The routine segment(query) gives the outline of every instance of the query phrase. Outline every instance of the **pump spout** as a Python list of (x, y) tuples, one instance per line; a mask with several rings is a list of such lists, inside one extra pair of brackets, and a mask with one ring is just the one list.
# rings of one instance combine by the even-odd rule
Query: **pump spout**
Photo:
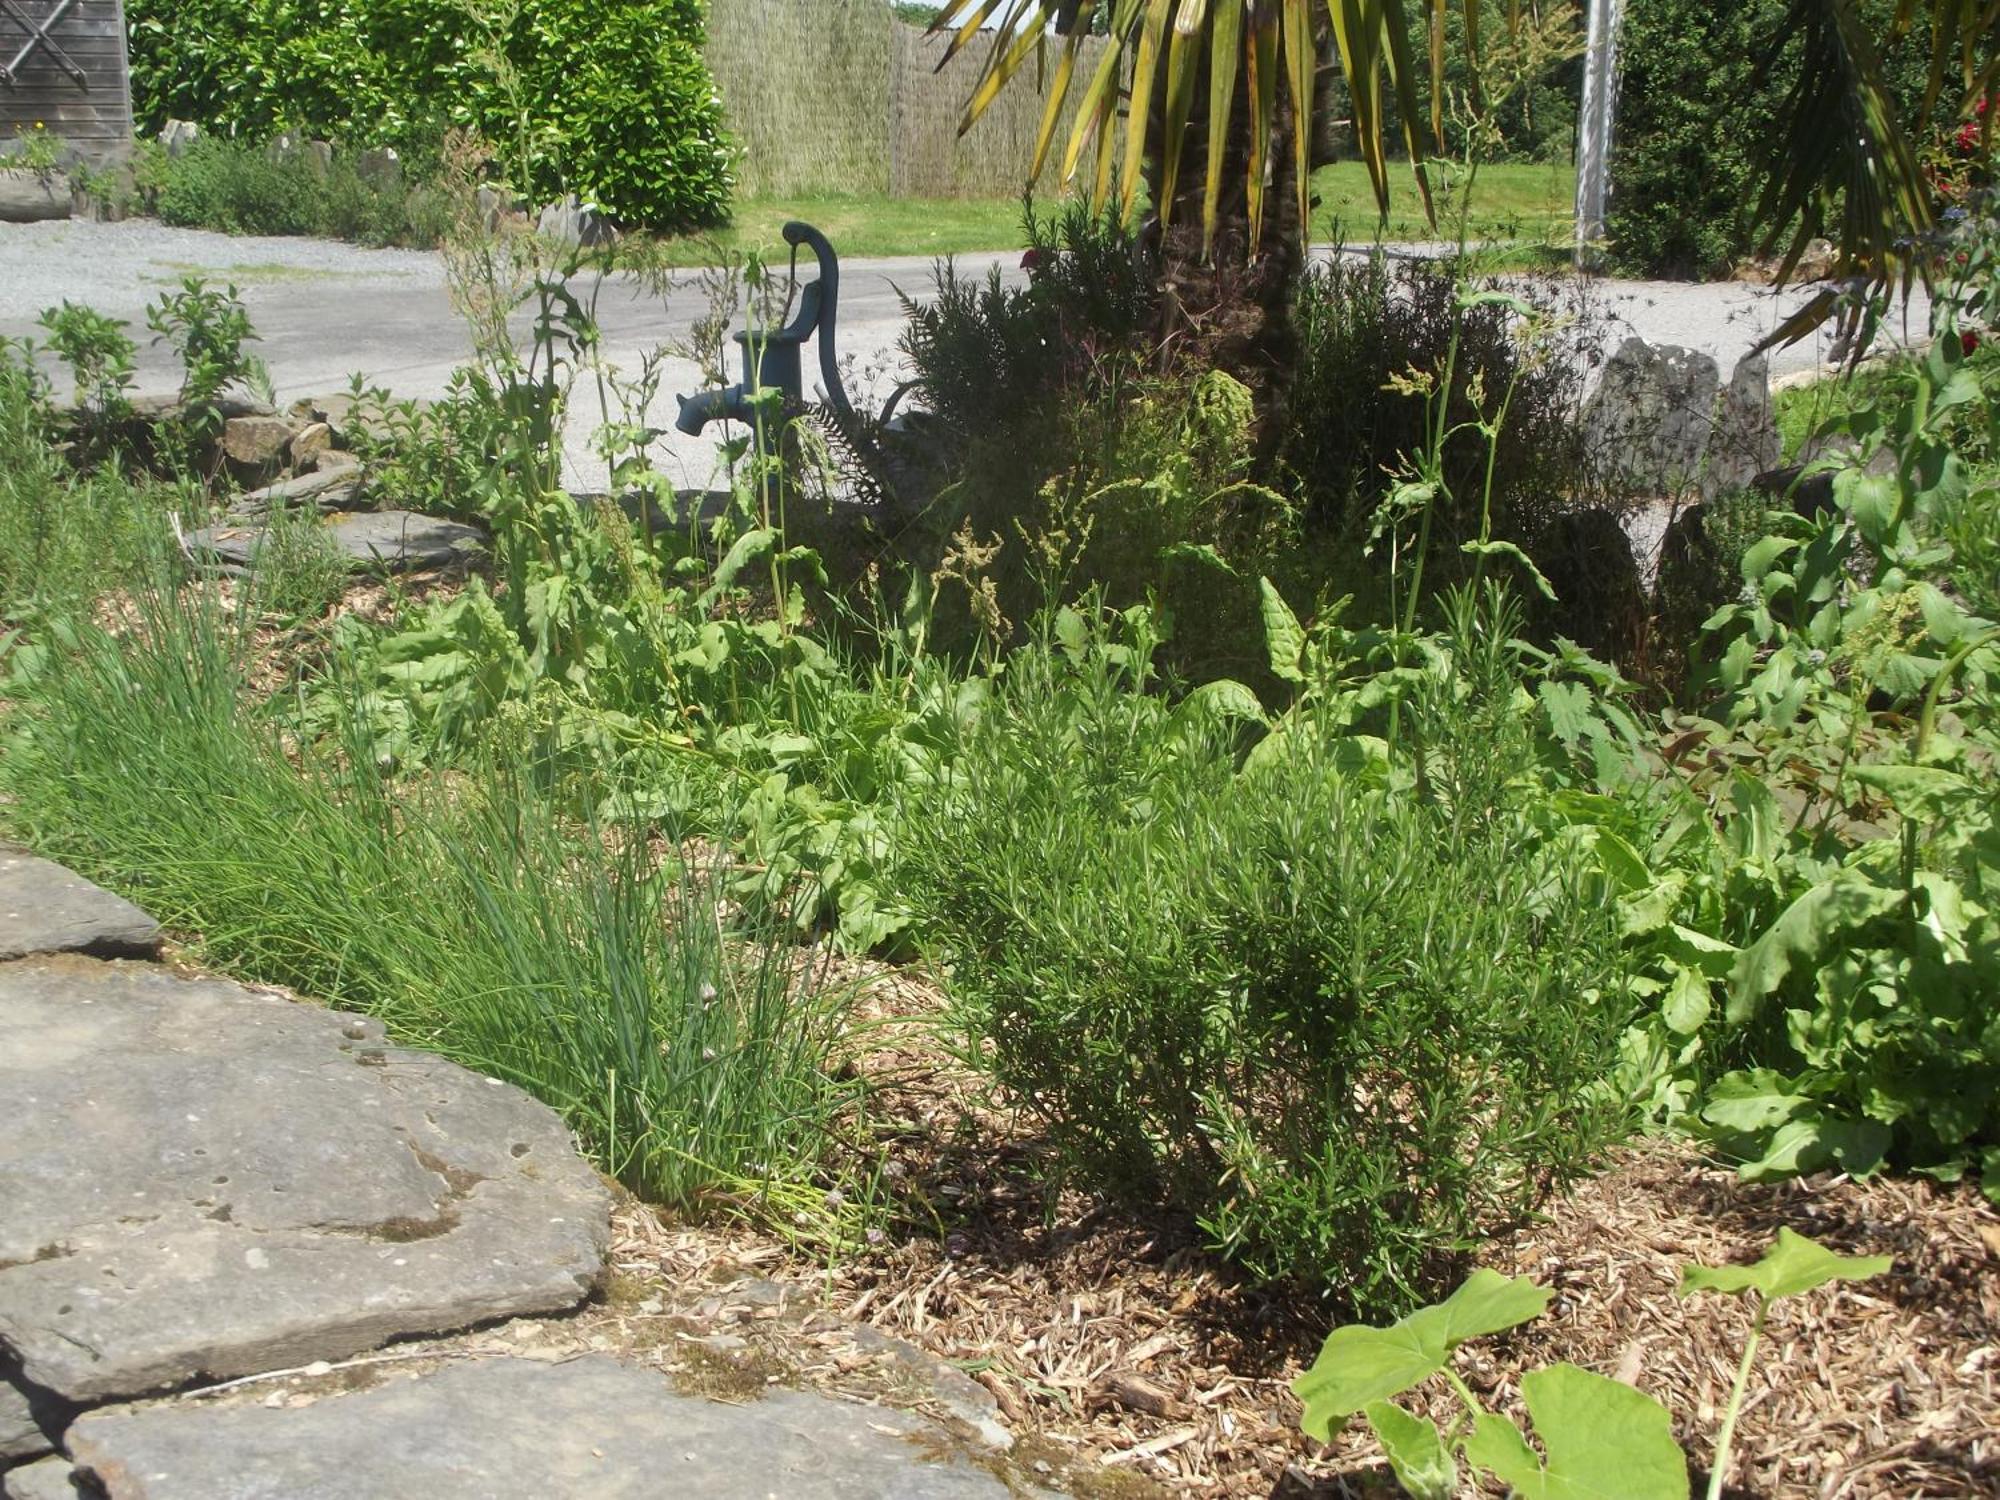
[(692, 436), (699, 435), (709, 423), (720, 420), (736, 421), (748, 425), (752, 420), (752, 408), (740, 383), (729, 387), (707, 389), (694, 394), (678, 396), (679, 410), (675, 425), (680, 432)]

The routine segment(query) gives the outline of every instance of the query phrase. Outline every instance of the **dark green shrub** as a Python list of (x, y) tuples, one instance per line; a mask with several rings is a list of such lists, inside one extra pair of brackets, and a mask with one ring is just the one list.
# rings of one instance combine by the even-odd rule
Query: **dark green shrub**
[(577, 0), (524, 0), (497, 39), (470, 0), (373, 0), (350, 6), (315, 0), (134, 0), (130, 9), (135, 117), (144, 132), (178, 116), (212, 131), (262, 140), (287, 129), (338, 137), (360, 146), (391, 145), (419, 165), (451, 126), (476, 128), (495, 143), (518, 187), (542, 201), (572, 190), (628, 223), (674, 228), (713, 224), (726, 216), (730, 179), (714, 91), (700, 55), (702, 23), (698, 0), (620, 0), (588, 6)]
[(158, 216), (166, 223), (236, 234), (325, 236), (370, 245), (435, 246), (446, 227), (447, 212), (440, 192), (393, 178), (369, 178), (358, 172), (352, 151), (340, 149), (324, 173), (309, 169), (304, 160), (252, 143), (211, 138), (199, 140), (178, 157), (157, 156), (148, 163), (147, 180)]
[[(1781, 103), (1797, 72), (1796, 47), (1780, 44), (1788, 0), (1746, 0), (1721, 6), (1706, 0), (1651, 0), (1625, 9), (1620, 50), (1621, 79), (1614, 133), (1607, 232), (1615, 265), (1629, 273), (1676, 277), (1720, 277), (1757, 249), (1754, 212), (1766, 155), (1776, 149)], [(1915, 38), (1884, 58), (1892, 90), (1913, 111), (1924, 95), (1926, 27), (1918, 26)], [(1876, 35), (1896, 8), (1891, 0), (1864, 0), (1855, 7)]]
[(1094, 640), (1086, 620), (1066, 611), (1053, 624), (1054, 642), (1018, 653), (961, 746), (952, 795), (905, 822), (910, 884), (976, 1059), (1044, 1128), (1062, 1163), (1082, 1181), (1121, 1199), (1193, 1214), (1217, 1246), (1261, 1275), (1294, 1278), (1374, 1310), (1419, 1295), (1474, 1236), (1527, 1209), (1551, 1180), (1578, 1169), (1611, 1119), (1595, 1089), (1629, 1013), (1620, 1000), (1614, 923), (1566, 855), (1539, 831), (1519, 784), (1530, 751), (1480, 700), (1506, 705), (1518, 683), (1404, 716), (1428, 750), (1430, 797), (1371, 770), (1359, 740), (1296, 732), (1268, 763), (1239, 772), (1235, 735), (1199, 696), (1176, 707), (1138, 690), (1155, 643), (1136, 612), (1115, 639)]
[[(1365, 540), (1392, 471), (1426, 445), (1424, 400), (1390, 387), (1399, 376), (1444, 368), (1460, 292), (1458, 273), (1448, 262), (1389, 261), (1378, 252), (1366, 257), (1337, 255), (1302, 278), (1295, 309), (1301, 355), (1291, 390), (1278, 462), (1311, 530), (1351, 539), (1356, 548)], [(1445, 478), (1462, 505), (1437, 515), (1452, 543), (1477, 534), (1488, 456), (1484, 438), (1465, 424), (1513, 390), (1492, 471), (1492, 535), (1526, 545), (1551, 522), (1582, 475), (1584, 457), (1579, 426), (1582, 360), (1600, 335), (1581, 290), (1552, 282), (1524, 291), (1529, 300), (1570, 320), (1557, 345), (1539, 353), (1522, 346), (1516, 315), (1502, 304), (1471, 307), (1463, 320), (1444, 454)]]

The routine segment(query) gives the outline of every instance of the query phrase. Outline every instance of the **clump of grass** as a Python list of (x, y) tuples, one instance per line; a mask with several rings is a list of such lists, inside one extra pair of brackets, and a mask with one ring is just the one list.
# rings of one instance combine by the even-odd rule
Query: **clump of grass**
[(0, 339), (0, 627), (93, 601), (108, 586), (169, 545), (169, 516), (190, 511), (194, 500), (182, 487), (156, 483), (134, 484), (112, 469), (80, 470), (54, 445), (56, 433), (46, 391), (25, 351)]
[(58, 630), (39, 670), (20, 671), (8, 690), (27, 729), (0, 769), (10, 831), (141, 900), (172, 929), (190, 934), (204, 962), (382, 1017), (397, 1038), (518, 1084), (562, 1111), (599, 1164), (644, 1197), (688, 1211), (725, 1205), (789, 1224), (826, 1216), (823, 1171), (855, 1094), (829, 1067), (842, 1001), (804, 950), (740, 926), (722, 901), (714, 874), (594, 822), (588, 808), (558, 808), (504, 764), (467, 765), (447, 779), (398, 786), (357, 755), (319, 757), (288, 744), (240, 690), (235, 643), (211, 594), (189, 589), (143, 599), (138, 623), (119, 639), (87, 626)]

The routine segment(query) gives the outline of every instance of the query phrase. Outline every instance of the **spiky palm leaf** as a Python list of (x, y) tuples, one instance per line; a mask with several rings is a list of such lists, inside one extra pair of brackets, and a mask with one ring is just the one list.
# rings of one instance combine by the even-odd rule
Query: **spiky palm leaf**
[[(1318, 39), (1331, 36), (1351, 99), (1353, 132), (1382, 213), (1387, 214), (1389, 185), (1387, 94), (1393, 96), (1406, 150), (1419, 176), (1441, 113), (1446, 0), (1416, 0), (1429, 42), (1420, 57), (1405, 0), (946, 0), (933, 29), (953, 32), (946, 62), (985, 36), (990, 49), (959, 128), (968, 128), (1027, 62), (1059, 49), (1029, 173), (1038, 176), (1053, 147), (1085, 40), (1101, 25), (1110, 43), (1084, 85), (1062, 158), (1062, 180), (1072, 182), (1093, 143), (1093, 199), (1100, 208), (1108, 199), (1117, 163), (1121, 210), (1130, 214), (1152, 151), (1158, 213), (1171, 214), (1189, 119), (1205, 108), (1207, 149), (1202, 204), (1205, 240), (1211, 247), (1227, 193), (1240, 192), (1254, 248), (1263, 230), (1266, 161), (1283, 98), (1301, 123), (1314, 117)], [(1822, 225), (1830, 202), (1840, 200), (1839, 240), (1849, 262), (1885, 278), (1919, 269), (1909, 241), (1930, 227), (1930, 212), (1916, 156), (1883, 83), (1880, 48), (1921, 24), (1931, 28), (1932, 70), (1926, 117), (1946, 103), (1959, 112), (1994, 85), (2000, 0), (1903, 0), (1886, 36), (1871, 35), (1851, 0), (1792, 0), (1789, 27), (1803, 38), (1804, 69), (1777, 129), (1775, 163), (1759, 208), (1774, 238), (1790, 234), (1787, 270)], [(1310, 131), (1292, 130), (1289, 168), (1302, 226), (1307, 222)], [(1247, 154), (1226, 151), (1240, 81), (1249, 110)], [(1481, 0), (1461, 0), (1475, 77)], [(1506, 0), (1507, 23), (1518, 24), (1521, 0)], [(1210, 83), (1205, 100), (1197, 96), (1204, 66)], [(1429, 109), (1419, 105), (1423, 82), (1428, 82)], [(1156, 97), (1162, 139), (1154, 141)]]

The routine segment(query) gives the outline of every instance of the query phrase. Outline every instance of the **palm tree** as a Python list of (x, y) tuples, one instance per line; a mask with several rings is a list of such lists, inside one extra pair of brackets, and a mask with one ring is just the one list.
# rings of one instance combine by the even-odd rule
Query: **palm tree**
[[(1063, 146), (1062, 179), (1068, 184), (1088, 165), (1093, 202), (1133, 220), (1143, 200), (1162, 253), (1162, 338), (1194, 341), (1213, 360), (1262, 381), (1281, 379), (1291, 353), (1284, 302), (1306, 240), (1313, 138), (1331, 96), (1321, 77), (1336, 65), (1346, 84), (1353, 135), (1385, 216), (1389, 202), (1389, 101), (1428, 208), (1424, 163), (1441, 131), (1446, 0), (1414, 0), (1428, 38), (1420, 47), (1404, 0), (945, 0), (932, 30), (953, 32), (949, 56), (987, 36), (991, 46), (960, 126), (967, 129), (1031, 58), (1045, 66), (1051, 45), (1059, 52), (1029, 175), (1037, 177), (1054, 146), (1065, 104), (1080, 85), (1074, 125)], [(1924, 115), (1969, 111), (1995, 85), (2000, 0), (1900, 0), (1892, 22), (1870, 30), (1852, 0), (1791, 0), (1785, 28), (1772, 47), (1797, 34), (1803, 65), (1780, 126), (1758, 212), (1787, 274), (1838, 205), (1837, 237), (1848, 267), (1884, 284), (1925, 270), (1912, 244), (1933, 225), (1918, 159), (1882, 77), (1882, 46), (1927, 26), (1933, 59)], [(1477, 77), (1482, 5), (1463, 0), (1464, 35)], [(1076, 62), (1093, 32), (1109, 37), (1100, 61), (1080, 81)], [(1804, 332), (1833, 310), (1822, 297), (1780, 333)], [(1505, 23), (1520, 26), (1523, 0), (1507, 0)]]

